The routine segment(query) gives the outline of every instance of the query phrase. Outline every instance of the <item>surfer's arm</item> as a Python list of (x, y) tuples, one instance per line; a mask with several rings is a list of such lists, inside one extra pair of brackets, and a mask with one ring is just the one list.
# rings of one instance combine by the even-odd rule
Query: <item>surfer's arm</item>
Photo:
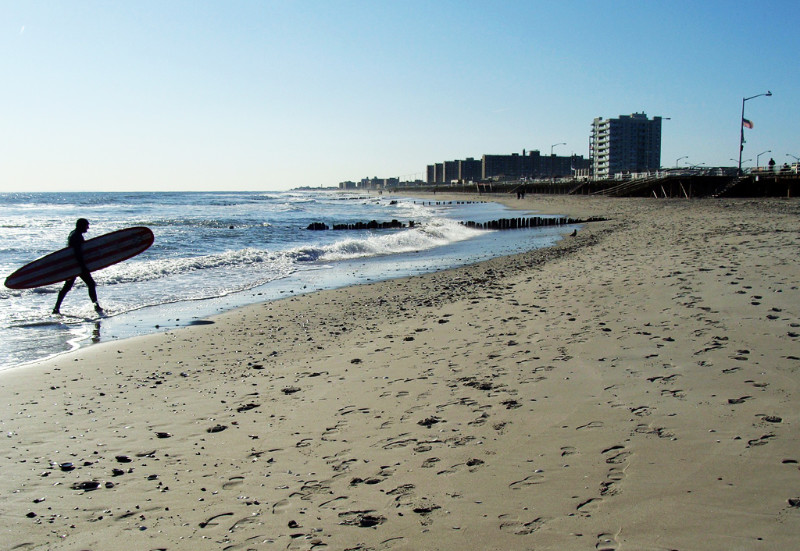
[(83, 240), (73, 239), (70, 245), (73, 250), (79, 266), (83, 272), (89, 272), (88, 268), (86, 265), (83, 254)]

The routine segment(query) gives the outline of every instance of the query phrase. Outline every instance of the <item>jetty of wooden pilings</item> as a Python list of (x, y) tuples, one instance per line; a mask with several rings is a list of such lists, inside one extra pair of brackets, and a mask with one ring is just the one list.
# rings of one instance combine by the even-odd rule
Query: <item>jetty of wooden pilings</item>
[[(507, 218), (483, 222), (468, 221), (459, 223), (470, 228), (482, 230), (509, 230), (581, 224), (591, 222), (602, 221), (606, 219), (599, 217), (594, 217), (586, 219), (579, 219), (564, 217), (520, 217), (518, 218)], [(407, 224), (394, 220), (386, 222), (373, 221), (344, 224), (335, 224), (331, 226), (321, 222), (312, 223), (307, 226), (308, 230), (318, 231), (333, 230), (369, 230), (414, 228), (416, 224), (411, 220)]]
[(598, 217), (594, 217), (587, 219), (577, 219), (565, 217), (520, 217), (518, 218), (507, 218), (483, 222), (462, 222), (462, 225), (472, 228), (486, 230), (507, 230), (557, 226), (580, 224), (606, 220)]
[(329, 226), (322, 222), (315, 222), (308, 225), (306, 229), (316, 231), (322, 231), (331, 229), (339, 231), (344, 230), (367, 230), (390, 229), (396, 229), (411, 228), (415, 227), (415, 221), (410, 221), (406, 224), (396, 220), (385, 222), (379, 222), (375, 220), (367, 222), (361, 222), (345, 224), (336, 224)]

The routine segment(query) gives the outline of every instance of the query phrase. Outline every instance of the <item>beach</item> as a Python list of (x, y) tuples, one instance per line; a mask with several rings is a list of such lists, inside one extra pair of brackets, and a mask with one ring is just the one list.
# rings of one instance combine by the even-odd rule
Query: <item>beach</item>
[(316, 292), (242, 308), (179, 330), (95, 345), (39, 363), (0, 373), (3, 475), (0, 479), (0, 539), (3, 549), (315, 549), (654, 549), (790, 549), (800, 539), (800, 469), (798, 385), (800, 378), (800, 203), (797, 199), (671, 200), (529, 195), (525, 198), (457, 195), (453, 199), (499, 200), (523, 211), (601, 218), (551, 247), (430, 274)]

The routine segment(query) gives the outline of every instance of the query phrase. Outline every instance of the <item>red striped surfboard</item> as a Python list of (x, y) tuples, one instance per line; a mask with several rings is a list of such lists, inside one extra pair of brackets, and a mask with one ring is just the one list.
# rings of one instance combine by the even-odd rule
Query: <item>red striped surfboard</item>
[[(131, 227), (102, 235), (85, 241), (82, 249), (84, 260), (90, 272), (102, 269), (135, 256), (149, 248), (154, 241), (154, 233), (148, 227)], [(79, 276), (81, 270), (72, 248), (67, 247), (27, 264), (6, 278), (5, 286), (12, 289), (26, 289), (48, 285)]]

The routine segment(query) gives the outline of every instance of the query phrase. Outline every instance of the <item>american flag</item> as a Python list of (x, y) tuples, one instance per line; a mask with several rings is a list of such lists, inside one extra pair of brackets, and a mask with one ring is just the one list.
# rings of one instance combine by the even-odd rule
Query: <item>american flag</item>
[(747, 128), (749, 129), (753, 129), (753, 124), (750, 120), (743, 118), (742, 121), (742, 125)]

